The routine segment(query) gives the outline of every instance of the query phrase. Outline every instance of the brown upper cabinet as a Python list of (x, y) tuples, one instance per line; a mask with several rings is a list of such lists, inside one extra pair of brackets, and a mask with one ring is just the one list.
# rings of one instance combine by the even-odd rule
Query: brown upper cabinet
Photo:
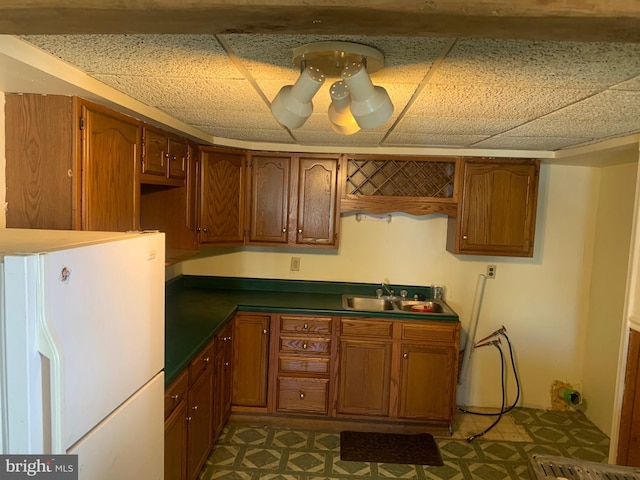
[(539, 160), (465, 159), (459, 172), (462, 191), (456, 218), (449, 218), (447, 244), (447, 250), (457, 254), (512, 256), (529, 257), (533, 256), (537, 197), (539, 174)]
[(145, 183), (181, 186), (186, 176), (189, 152), (187, 140), (181, 138), (150, 125), (143, 125), (142, 132), (141, 182)]
[(140, 153), (141, 133), (139, 124), (136, 120), (75, 97), (27, 94), (6, 94), (6, 173), (8, 211), (7, 227), (23, 228), (68, 229), (124, 231), (139, 229), (139, 180), (138, 161)]
[(198, 188), (199, 207), (199, 221), (196, 228), (200, 244), (205, 245), (242, 245), (244, 238), (244, 223), (245, 171), (246, 155), (243, 151), (210, 147), (200, 147), (200, 164), (195, 169), (200, 178)]
[(247, 244), (256, 245), (282, 245), (337, 248), (338, 242), (339, 210), (339, 157), (335, 155), (311, 155), (262, 152), (256, 152), (249, 155), (249, 167), (247, 173), (247, 211), (246, 215), (248, 228)]

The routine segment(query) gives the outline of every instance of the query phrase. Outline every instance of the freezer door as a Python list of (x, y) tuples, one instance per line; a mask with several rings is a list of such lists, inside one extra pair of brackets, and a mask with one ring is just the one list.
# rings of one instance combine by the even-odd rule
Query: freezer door
[[(59, 353), (61, 387), (58, 392), (61, 406), (61, 450), (65, 451), (77, 442), (164, 368), (164, 234), (148, 234), (126, 239), (52, 252), (41, 256), (43, 298), (40, 321), (47, 334), (46, 342), (40, 341), (41, 352), (47, 356), (47, 342), (52, 343), (51, 349)], [(56, 358), (52, 362), (52, 403), (55, 410), (56, 396)], [(57, 432), (53, 431), (55, 451)], [(53, 428), (57, 424), (54, 411)]]
[(78, 454), (79, 480), (162, 480), (164, 475), (164, 429), (164, 413), (163, 409), (164, 375), (160, 373), (79, 442), (67, 453)]

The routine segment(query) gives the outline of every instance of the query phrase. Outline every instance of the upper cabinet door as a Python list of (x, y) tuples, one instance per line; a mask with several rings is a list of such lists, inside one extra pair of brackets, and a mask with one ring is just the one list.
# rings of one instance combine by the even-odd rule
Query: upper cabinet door
[(169, 137), (168, 141), (169, 161), (168, 170), (169, 174), (169, 178), (182, 179), (186, 177), (188, 154), (188, 146), (186, 140), (181, 138), (175, 138)]
[(480, 161), (464, 161), (463, 188), (457, 218), (449, 221), (449, 235), (447, 248), (455, 253), (486, 255), (532, 257), (533, 253), (539, 169), (539, 162), (532, 160), (499, 160), (489, 161), (485, 159)]
[(249, 175), (250, 194), (249, 199), (249, 234), (248, 243), (260, 243), (283, 244), (288, 243), (289, 233), (289, 198), (292, 164), (291, 156), (280, 155), (256, 154), (251, 156)]
[(84, 105), (81, 110), (84, 121), (82, 149), (82, 230), (115, 231), (137, 230), (139, 226), (139, 202), (138, 165), (141, 141), (141, 128), (136, 120), (96, 106)]
[(167, 172), (167, 163), (169, 158), (168, 149), (168, 138), (164, 132), (145, 126), (143, 134), (144, 139), (142, 157), (142, 174), (149, 174), (153, 175), (166, 176)]
[(243, 243), (244, 221), (244, 176), (246, 157), (244, 152), (206, 147), (201, 147), (200, 182), (201, 189), (199, 239), (201, 244), (235, 245)]
[(300, 157), (299, 161), (298, 182), (296, 244), (333, 245), (337, 243), (337, 227), (339, 219), (337, 202), (338, 196), (338, 158), (324, 158)]

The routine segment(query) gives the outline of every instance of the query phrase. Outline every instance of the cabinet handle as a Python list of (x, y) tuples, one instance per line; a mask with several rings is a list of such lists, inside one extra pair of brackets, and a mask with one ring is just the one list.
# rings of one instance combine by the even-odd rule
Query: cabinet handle
[(306, 350), (308, 346), (306, 342), (304, 344), (303, 342), (302, 348)]
[(192, 417), (190, 416), (188, 417), (186, 417), (186, 421), (189, 422), (191, 422), (192, 421)]
[(201, 228), (199, 227), (197, 227), (196, 230), (197, 233), (200, 233), (201, 232)]
[(192, 409), (193, 411), (197, 411), (198, 409), (198, 405), (196, 405), (192, 407)]
[(403, 356), (404, 359), (407, 359), (408, 357), (408, 353), (404, 353)]
[(171, 395), (171, 399), (175, 402), (177, 402), (179, 398), (179, 395), (177, 394), (173, 394), (175, 395)]
[(305, 397), (305, 395), (302, 391), (299, 395), (299, 396), (302, 401)]
[(267, 330), (265, 329), (263, 329), (262, 332), (262, 334), (266, 335), (267, 334)]
[(306, 323), (304, 323), (303, 328), (305, 330), (309, 329), (308, 328), (308, 324)]
[(206, 357), (202, 359), (203, 363), (208, 364), (210, 361), (210, 357)]

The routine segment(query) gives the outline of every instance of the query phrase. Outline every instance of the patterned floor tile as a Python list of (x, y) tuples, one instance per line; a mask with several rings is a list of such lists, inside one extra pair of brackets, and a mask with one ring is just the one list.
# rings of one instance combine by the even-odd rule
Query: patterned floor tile
[(250, 448), (245, 451), (240, 466), (244, 468), (257, 469), (266, 469), (273, 470), (278, 469), (282, 456), (282, 452), (272, 449), (254, 448)]
[(199, 476), (200, 480), (251, 480), (252, 477), (251, 473), (242, 471), (221, 469), (213, 469), (210, 471), (205, 471)]
[(440, 440), (436, 441), (444, 461), (445, 457), (452, 459), (471, 459), (476, 458), (477, 453), (473, 445), (465, 441), (451, 440)]
[(415, 465), (401, 464), (384, 464), (378, 463), (377, 468), (378, 476), (384, 478), (407, 479), (412, 479), (417, 477), (417, 473)]
[(467, 465), (473, 479), (492, 480), (510, 479), (511, 476), (507, 468), (503, 465), (495, 463), (476, 463)]
[(207, 461), (212, 464), (218, 466), (232, 466), (239, 455), (240, 451), (240, 447), (234, 446), (230, 446), (222, 445), (213, 449), (213, 450)]
[(605, 435), (599, 430), (594, 428), (571, 428), (569, 431), (574, 438), (581, 444), (598, 445), (607, 446), (608, 448), (609, 442), (609, 438)]
[(319, 473), (325, 471), (325, 455), (321, 453), (308, 452), (304, 451), (297, 452), (291, 452), (289, 455), (286, 470), (291, 471), (306, 472)]
[(491, 442), (485, 441), (478, 444), (484, 453), (486, 458), (490, 460), (509, 461), (516, 461), (521, 459), (521, 453), (516, 447), (505, 442)]
[(285, 447), (301, 449), (306, 448), (309, 434), (305, 432), (286, 430), (275, 432), (270, 446), (277, 447)]
[(339, 450), (340, 442), (340, 435), (335, 433), (331, 433), (315, 432), (312, 445), (315, 450)]
[(264, 445), (268, 435), (267, 429), (261, 428), (239, 427), (233, 430), (229, 443), (252, 445)]
[(534, 425), (527, 428), (529, 434), (534, 440), (535, 442), (546, 443), (566, 443), (571, 441), (571, 440), (564, 429), (556, 427)]
[(332, 455), (331, 473), (338, 476), (349, 476), (353, 475), (367, 477), (371, 476), (371, 464), (367, 462), (357, 462), (341, 461), (339, 453)]
[(417, 466), (418, 472), (422, 471), (426, 479), (433, 480), (460, 480), (464, 479), (464, 475), (459, 464), (455, 462), (445, 460), (443, 466), (433, 467)]

